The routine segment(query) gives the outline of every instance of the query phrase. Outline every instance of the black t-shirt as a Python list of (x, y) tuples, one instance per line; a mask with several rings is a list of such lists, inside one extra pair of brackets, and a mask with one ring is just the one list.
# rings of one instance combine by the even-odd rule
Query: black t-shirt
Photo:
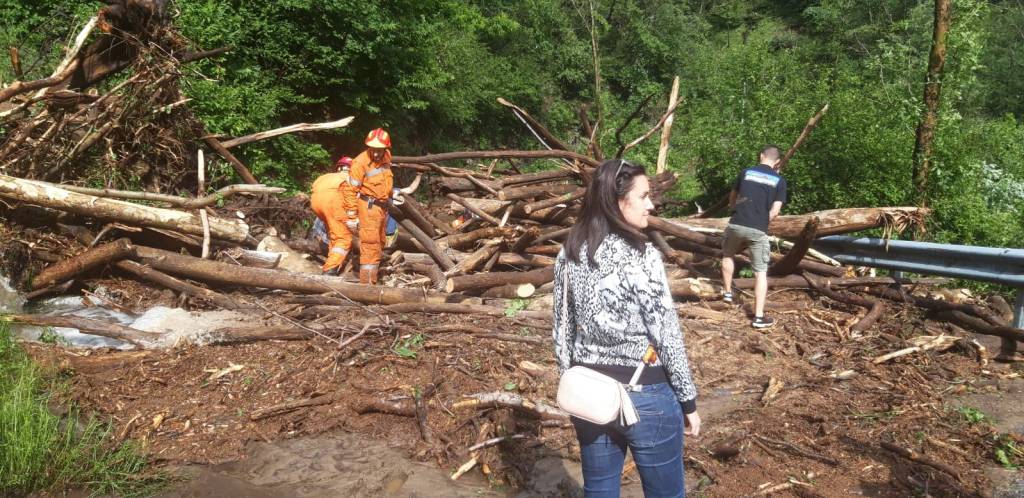
[(734, 188), (738, 193), (735, 205), (735, 211), (729, 223), (748, 227), (767, 232), (771, 205), (776, 201), (787, 202), (787, 184), (785, 179), (771, 168), (762, 164), (742, 170), (735, 183)]

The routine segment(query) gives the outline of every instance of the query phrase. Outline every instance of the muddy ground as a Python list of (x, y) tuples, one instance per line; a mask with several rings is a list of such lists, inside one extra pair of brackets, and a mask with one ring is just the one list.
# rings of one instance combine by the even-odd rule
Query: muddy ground
[[(168, 350), (132, 352), (66, 350), (55, 346), (31, 345), (32, 354), (70, 379), (68, 398), (110, 420), (117, 438), (139, 441), (159, 466), (174, 468), (193, 463), (192, 474), (212, 471), (269, 492), (288, 480), (288, 469), (245, 466), (248, 458), (266, 459), (267, 444), (299, 444), (286, 452), (309, 455), (309, 460), (293, 459), (293, 473), (331, 476), (349, 469), (362, 478), (338, 477), (341, 487), (310, 489), (361, 496), (456, 496), (466, 491), (445, 477), (471, 458), (467, 448), (487, 438), (516, 434), (525, 435), (479, 451), (479, 464), (459, 480), (471, 482), (472, 493), (533, 496), (579, 496), (578, 449), (570, 426), (509, 408), (461, 408), (453, 405), (472, 393), (505, 392), (551, 402), (558, 387), (548, 329), (508, 318), (406, 314), (339, 349), (346, 336), (291, 342), (267, 342), (230, 346), (195, 346), (184, 343)], [(875, 366), (870, 359), (906, 346), (901, 340), (949, 326), (924, 321), (916, 309), (893, 307), (884, 320), (861, 336), (851, 336), (847, 327), (855, 311), (797, 290), (777, 293), (770, 298), (780, 325), (766, 332), (752, 331), (742, 308), (725, 310), (719, 319), (683, 320), (705, 428), (700, 436), (686, 440), (688, 489), (693, 496), (722, 497), (746, 496), (789, 481), (799, 483), (776, 496), (1012, 496), (993, 481), (1020, 477), (995, 470), (994, 450), (1014, 438), (1020, 447), (1024, 423), (1019, 417), (1022, 366), (986, 362), (974, 348), (958, 345), (944, 352), (922, 351)], [(418, 394), (425, 402), (427, 443), (413, 411), (398, 415), (365, 410), (373, 402), (412, 406)], [(356, 306), (322, 317), (330, 323), (360, 324), (374, 319), (375, 308)], [(423, 333), (430, 328), (448, 324), (469, 325), (509, 335), (494, 340), (457, 332)], [(330, 402), (252, 420), (262, 408), (319, 397)], [(882, 447), (883, 442), (915, 451), (944, 469), (908, 460)], [(762, 402), (768, 384), (783, 384), (777, 396)], [(547, 372), (524, 372), (523, 360), (542, 365)], [(623, 478), (636, 493), (636, 472), (627, 470)], [(409, 478), (426, 468), (439, 469), (429, 478)], [(978, 337), (994, 353), (999, 341)], [(959, 329), (943, 328), (944, 332), (972, 337)], [(211, 496), (188, 493), (180, 486), (176, 496)], [(267, 296), (268, 308), (285, 306)], [(318, 450), (302, 450), (302, 444), (313, 444)]]

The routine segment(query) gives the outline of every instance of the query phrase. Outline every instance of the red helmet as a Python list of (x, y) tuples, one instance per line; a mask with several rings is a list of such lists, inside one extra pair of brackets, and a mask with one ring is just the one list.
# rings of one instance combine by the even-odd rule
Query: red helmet
[(382, 128), (378, 128), (370, 131), (365, 140), (365, 144), (369, 147), (374, 148), (380, 148), (391, 149), (391, 141), (389, 133)]
[(348, 168), (351, 166), (353, 159), (347, 156), (342, 156), (335, 164), (336, 168), (340, 170)]

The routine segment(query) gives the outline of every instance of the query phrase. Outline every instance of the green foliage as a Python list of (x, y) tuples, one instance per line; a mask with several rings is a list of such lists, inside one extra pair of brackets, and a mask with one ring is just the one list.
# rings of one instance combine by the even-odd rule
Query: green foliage
[(988, 421), (987, 415), (980, 410), (976, 408), (965, 406), (957, 407), (957, 412), (962, 418), (965, 421), (969, 424), (979, 424)]
[(144, 496), (154, 493), (166, 479), (162, 476), (148, 472), (146, 459), (134, 444), (110, 444), (108, 430), (93, 418), (81, 423), (79, 414), (74, 410), (61, 419), (48, 410), (49, 396), (44, 389), (52, 391), (61, 387), (47, 381), (39, 369), (14, 341), (9, 332), (7, 323), (0, 322), (0, 443), (0, 496), (21, 496), (47, 490), (59, 491), (75, 488), (86, 488), (95, 494), (116, 494), (120, 496)]
[[(597, 141), (607, 155), (646, 131), (664, 111), (672, 78), (679, 74), (682, 102), (676, 113), (667, 165), (682, 177), (670, 196), (708, 206), (727, 192), (738, 171), (756, 162), (756, 150), (769, 141), (788, 149), (810, 116), (828, 102), (830, 111), (785, 169), (792, 197), (784, 213), (843, 207), (905, 205), (913, 200), (910, 159), (921, 114), (924, 77), (931, 42), (933, 3), (916, 0), (727, 0), (712, 2), (689, 0), (403, 0), (373, 4), (351, 0), (254, 2), (198, 0), (173, 3), (176, 26), (200, 49), (231, 46), (229, 54), (188, 65), (184, 87), (193, 108), (211, 131), (233, 137), (297, 122), (313, 122), (355, 115), (354, 124), (338, 132), (284, 136), (243, 146), (235, 151), (262, 181), (300, 191), (337, 156), (357, 154), (366, 130), (385, 125), (393, 133), (396, 155), (484, 148), (540, 148), (539, 144), (496, 99), (501, 96), (522, 106), (577, 152), (587, 149), (577, 113), (581, 104), (602, 103)], [(1024, 40), (1024, 9), (1019, 3), (954, 0), (928, 198), (933, 211), (928, 238), (945, 242), (1019, 246), (1024, 212), (1019, 186), (1024, 182), (1024, 83), (1019, 48)], [(30, 3), (0, 0), (1, 43), (19, 45), (31, 77), (46, 76), (73, 30), (66, 18), (81, 24), (99, 4), (82, 0)], [(653, 168), (659, 143), (657, 135), (627, 153), (630, 158)], [(600, 94), (596, 94), (591, 42), (591, 14), (601, 70)], [(651, 102), (616, 136), (630, 114), (651, 94)], [(547, 160), (521, 164), (525, 172), (555, 166)], [(0, 79), (13, 80), (7, 57), (0, 58)], [(235, 175), (226, 164), (209, 176), (222, 181)], [(591, 106), (590, 121), (600, 117)]]
[(1024, 463), (1024, 447), (1012, 436), (1008, 434), (1001, 434), (996, 437), (996, 443), (993, 452), (993, 457), (995, 461), (1003, 467), (1009, 470), (1018, 470)]
[(521, 311), (525, 309), (529, 303), (529, 300), (521, 298), (514, 298), (509, 302), (504, 311), (505, 316), (510, 318), (515, 316)]
[(413, 359), (417, 358), (417, 351), (422, 345), (425, 339), (424, 334), (416, 334), (402, 338), (401, 342), (393, 348), (393, 351), (402, 358)]

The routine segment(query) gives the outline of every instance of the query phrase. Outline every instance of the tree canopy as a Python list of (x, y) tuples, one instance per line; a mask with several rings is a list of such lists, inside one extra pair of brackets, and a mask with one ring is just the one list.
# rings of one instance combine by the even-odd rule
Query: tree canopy
[[(673, 196), (706, 205), (724, 195), (737, 171), (754, 163), (756, 151), (766, 142), (789, 148), (810, 116), (828, 102), (831, 109), (785, 170), (792, 189), (790, 211), (912, 203), (911, 159), (932, 29), (932, 2), (903, 0), (399, 0), (373, 3), (344, 0), (249, 2), (234, 0), (196, 0), (171, 4), (176, 26), (199, 49), (231, 46), (229, 54), (190, 65), (185, 88), (194, 110), (212, 132), (235, 136), (302, 121), (325, 121), (353, 114), (357, 119), (349, 129), (312, 136), (286, 136), (242, 147), (238, 153), (262, 180), (299, 190), (334, 157), (358, 152), (361, 137), (371, 128), (384, 125), (393, 133), (396, 152), (404, 155), (472, 148), (537, 148), (535, 140), (496, 99), (501, 96), (523, 107), (579, 152), (588, 144), (576, 112), (588, 104), (592, 122), (600, 118), (598, 140), (605, 152), (617, 150), (615, 132), (646, 97), (655, 96), (621, 135), (627, 142), (649, 128), (665, 110), (671, 80), (680, 75), (680, 100), (672, 135), (669, 165), (683, 179)], [(1017, 235), (1024, 227), (1024, 83), (1018, 80), (1024, 59), (1017, 54), (1024, 41), (1024, 5), (1015, 1), (954, 0), (942, 97), (928, 197), (935, 211), (929, 237), (940, 241), (1020, 247)], [(19, 48), (26, 77), (46, 76), (72, 33), (100, 4), (86, 1), (30, 2), (0, 0), (1, 43)], [(629, 152), (630, 158), (654, 168), (656, 138)], [(0, 81), (17, 80), (9, 59), (0, 57)], [(595, 65), (601, 73), (599, 89), (595, 88)]]

